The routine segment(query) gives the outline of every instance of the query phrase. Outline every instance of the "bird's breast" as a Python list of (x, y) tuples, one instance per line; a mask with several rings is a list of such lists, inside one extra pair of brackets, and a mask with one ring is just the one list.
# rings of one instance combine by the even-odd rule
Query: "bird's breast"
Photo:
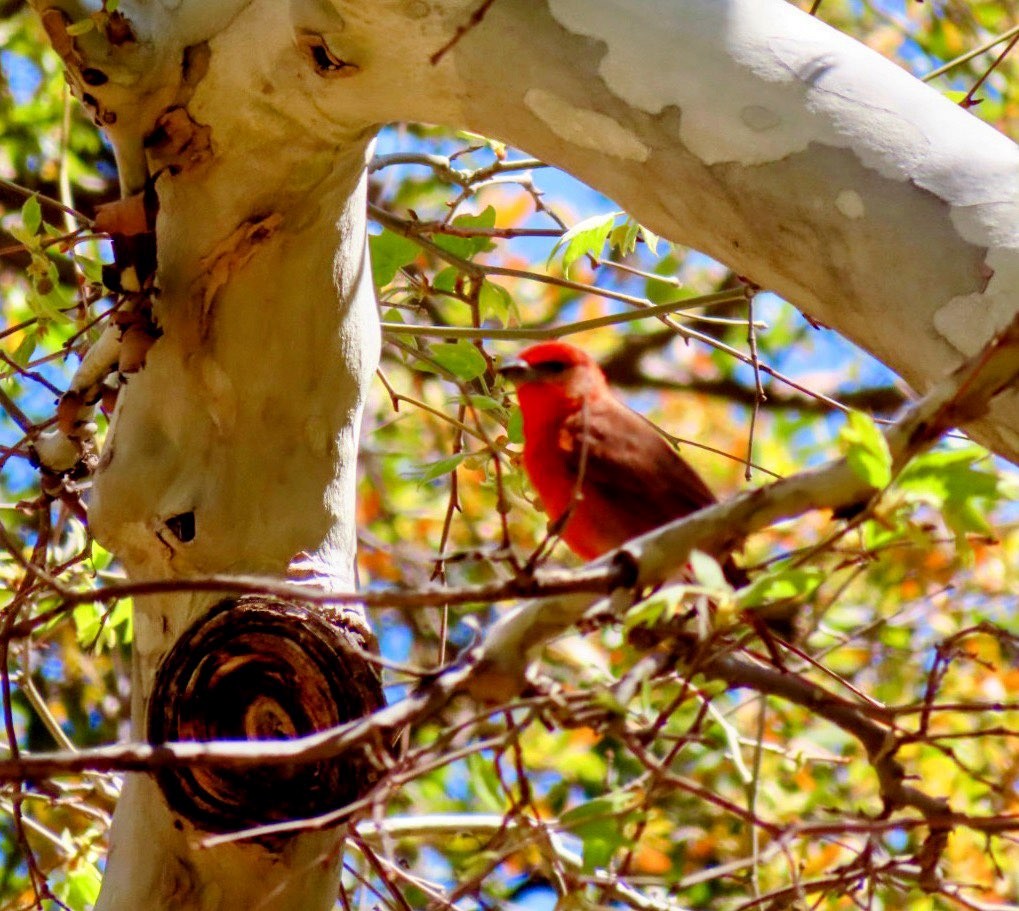
[(615, 521), (612, 508), (580, 478), (567, 457), (577, 442), (575, 436), (563, 430), (550, 432), (543, 442), (535, 441), (536, 445), (525, 444), (524, 462), (527, 472), (551, 523), (557, 522), (568, 509), (570, 518), (558, 532), (566, 544), (583, 559), (592, 559), (620, 545), (626, 538), (622, 523)]
[(561, 431), (557, 433), (553, 429), (543, 439), (525, 438), (524, 463), (528, 475), (551, 520), (555, 520), (559, 518), (574, 498), (574, 493), (577, 486), (577, 477), (566, 460), (564, 451), (559, 448), (560, 438), (568, 435)]

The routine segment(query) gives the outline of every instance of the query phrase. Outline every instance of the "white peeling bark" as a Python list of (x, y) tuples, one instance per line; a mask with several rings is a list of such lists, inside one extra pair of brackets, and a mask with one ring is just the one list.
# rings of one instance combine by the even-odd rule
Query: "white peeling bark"
[[(1009, 322), (1019, 300), (1019, 150), (1010, 140), (870, 50), (782, 0), (496, 0), (436, 65), (429, 59), (481, 4), (462, 0), (373, 4), (369, 15), (358, 0), (335, 0), (347, 26), (330, 36), (337, 53), (367, 63), (360, 79), (380, 118), (442, 121), (500, 138), (561, 166), (606, 193), (656, 232), (714, 256), (861, 345), (923, 392)], [(999, 397), (990, 416), (966, 427), (975, 439), (1019, 462), (1019, 393)], [(336, 109), (349, 107), (352, 85), (332, 88)]]
[[(250, 2), (120, 3), (123, 19), (71, 39), (64, 27), (88, 11), (39, 2), (38, 9), (80, 95), (104, 125), (115, 146), (124, 193), (135, 194), (153, 181), (159, 207), (155, 233), (157, 261), (153, 318), (162, 334), (147, 351), (144, 366), (126, 378), (95, 479), (89, 522), (98, 540), (116, 553), (134, 579), (178, 578), (219, 572), (287, 574), (288, 568), (315, 582), (345, 588), (353, 587), (356, 442), (363, 397), (377, 362), (379, 343), (374, 292), (365, 252), (366, 163), (372, 134), (362, 123), (319, 113), (316, 91), (324, 83), (307, 48), (296, 42), (288, 5), (269, 0)], [(338, 831), (299, 836), (279, 847), (246, 842), (201, 849), (200, 833), (170, 811), (151, 778), (129, 775), (115, 815), (107, 872), (97, 907), (103, 911), (151, 909), (331, 908), (336, 900), (340, 864)], [(215, 596), (181, 594), (135, 600), (133, 723), (136, 738), (143, 739), (146, 706), (156, 667), (184, 629), (218, 600)]]

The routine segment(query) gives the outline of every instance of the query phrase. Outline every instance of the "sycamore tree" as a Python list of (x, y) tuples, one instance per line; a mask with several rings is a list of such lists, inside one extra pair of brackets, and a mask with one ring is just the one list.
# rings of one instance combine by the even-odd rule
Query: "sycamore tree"
[[(0, 563), (7, 589), (0, 624), (2, 908), (198, 908), (994, 908), (1019, 904), (1017, 660), (1019, 373), (1016, 104), (1012, 89), (1015, 4), (584, 0), (12, 2), (3, 9), (0, 102), (0, 430)], [(584, 567), (555, 539), (520, 468), (521, 417), (497, 364), (532, 340), (566, 337), (597, 355), (612, 383), (702, 471), (724, 501)], [(752, 581), (734, 592), (707, 553), (734, 546)]]

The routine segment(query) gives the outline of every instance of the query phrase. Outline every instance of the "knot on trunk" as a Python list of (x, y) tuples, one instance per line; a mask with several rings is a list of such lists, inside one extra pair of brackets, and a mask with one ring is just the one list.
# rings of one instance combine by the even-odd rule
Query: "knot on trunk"
[[(311, 734), (366, 715), (384, 704), (380, 680), (372, 664), (358, 651), (364, 647), (362, 636), (342, 623), (342, 613), (259, 596), (223, 600), (184, 633), (160, 664), (149, 706), (148, 737), (151, 743), (225, 740), (280, 741)], [(361, 748), (337, 756), (313, 761), (240, 767), (204, 766), (162, 769), (155, 776), (170, 807), (198, 828), (211, 832), (223, 832), (316, 815), (344, 806), (365, 793), (378, 776), (379, 764)]]

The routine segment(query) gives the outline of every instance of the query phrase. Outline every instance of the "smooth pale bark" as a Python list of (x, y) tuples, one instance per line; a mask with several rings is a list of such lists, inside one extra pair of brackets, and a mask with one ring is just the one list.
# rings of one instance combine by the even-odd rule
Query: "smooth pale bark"
[[(319, 582), (351, 584), (356, 426), (379, 347), (365, 253), (364, 162), (370, 138), (380, 123), (402, 119), (447, 123), (499, 137), (563, 167), (607, 193), (655, 231), (708, 252), (868, 349), (923, 390), (983, 345), (1015, 310), (1017, 280), (1016, 149), (1012, 143), (874, 54), (779, 0), (497, 0), (472, 24), (481, 0), (183, 0), (161, 3), (125, 0), (119, 5), (137, 40), (111, 44), (101, 30), (55, 38), (79, 94), (88, 98), (115, 145), (125, 193), (136, 193), (156, 174), (159, 338), (124, 389), (95, 483), (92, 527), (137, 579), (221, 572), (285, 572), (296, 556)], [(179, 828), (149, 779), (130, 777), (117, 813), (100, 909), (330, 908), (336, 896), (338, 834), (301, 836), (279, 852), (251, 843), (201, 850), (190, 827)], [(136, 606), (135, 721), (140, 725), (154, 669), (185, 626), (212, 604), (208, 596), (141, 598)], [(1019, 458), (1019, 401), (1014, 394), (969, 430), (1003, 455)], [(181, 141), (155, 146), (145, 138), (175, 108)], [(179, 541), (166, 521), (189, 511), (195, 515), (195, 540)], [(87, 68), (100, 69), (108, 81), (83, 80)], [(460, 41), (432, 60), (462, 27)], [(67, 3), (70, 21), (88, 12)]]
[[(364, 394), (377, 362), (379, 342), (374, 291), (365, 254), (366, 163), (373, 131), (320, 114), (313, 90), (323, 82), (294, 41), (288, 6), (272, 0), (255, 3), (207, 3), (203, 0), (172, 10), (151, 3), (120, 6), (137, 39), (114, 46), (96, 29), (68, 43), (50, 6), (39, 5), (80, 93), (87, 90), (115, 145), (124, 192), (133, 195), (154, 177), (160, 207), (155, 231), (158, 266), (154, 316), (162, 334), (148, 352), (145, 366), (126, 378), (95, 479), (89, 522), (98, 540), (116, 553), (133, 579), (172, 578), (219, 572), (300, 573), (303, 578), (339, 588), (353, 587), (356, 440)], [(242, 842), (204, 850), (201, 834), (169, 811), (151, 778), (129, 774), (116, 812), (106, 875), (98, 906), (103, 911), (154, 909), (329, 908), (337, 898), (341, 835), (337, 831), (300, 836), (279, 847)], [(157, 665), (183, 630), (217, 600), (215, 596), (181, 594), (135, 600), (133, 719), (135, 736), (143, 739), (146, 704)], [(194, 539), (182, 542), (168, 519), (194, 514)], [(107, 83), (83, 87), (81, 73), (90, 68), (108, 76)], [(167, 128), (154, 129), (174, 107), (181, 109)], [(80, 20), (82, 11), (69, 9), (67, 19)]]

